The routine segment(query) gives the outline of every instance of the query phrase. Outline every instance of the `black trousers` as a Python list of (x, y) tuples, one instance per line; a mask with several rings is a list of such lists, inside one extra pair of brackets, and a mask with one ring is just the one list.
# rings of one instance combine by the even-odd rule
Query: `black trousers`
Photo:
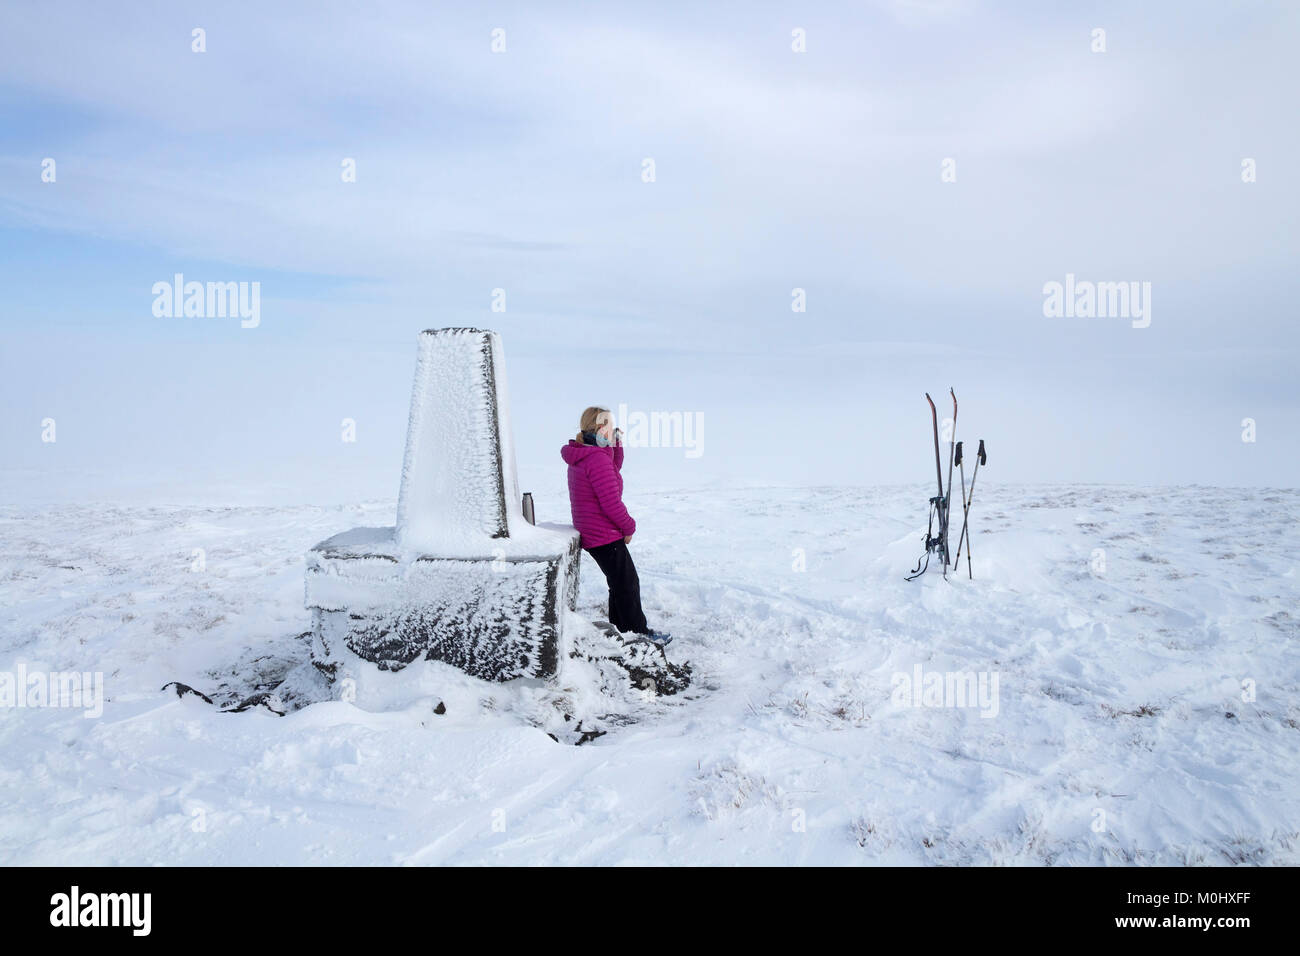
[(638, 575), (626, 543), (621, 539), (594, 548), (586, 549), (605, 575), (609, 589), (608, 613), (610, 622), (621, 632), (643, 634), (648, 633), (648, 627), (641, 603)]

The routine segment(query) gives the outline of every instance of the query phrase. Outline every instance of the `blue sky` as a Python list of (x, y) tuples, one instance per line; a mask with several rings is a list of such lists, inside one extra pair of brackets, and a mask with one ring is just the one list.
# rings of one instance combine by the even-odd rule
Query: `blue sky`
[[(1297, 66), (1300, 8), (1288, 3), (1035, 4), (884, 0), (849, 4), (382, 4), (7, 4), (0, 14), (0, 385), (4, 486), (11, 496), (106, 495), (151, 489), (266, 488), (313, 498), (395, 495), (417, 330), (451, 324), (496, 327), (505, 337), (521, 480), (542, 486), (558, 468), (557, 450), (587, 403), (699, 414), (706, 421), (703, 457), (646, 448), (635, 472), (648, 484), (924, 482), (929, 442), (925, 392), (959, 391), (965, 438), (987, 438), (1004, 481), (1111, 481), (1294, 485), (1297, 333)], [(236, 319), (155, 319), (150, 286), (179, 272), (199, 281), (259, 281), (262, 324), (243, 330)], [(1041, 288), (1065, 278), (1152, 283), (1152, 326), (1134, 330), (1125, 319), (1045, 319)], [(339, 442), (341, 418), (358, 420), (358, 443)], [(57, 420), (58, 443), (40, 442), (43, 418)], [(794, 287), (807, 290), (807, 313), (790, 311)], [(490, 311), (492, 289), (506, 289), (507, 312)], [(1244, 417), (1257, 420), (1257, 442), (1240, 441)], [(57, 182), (41, 182), (43, 158), (56, 159)], [(1240, 181), (1245, 157), (1257, 161), (1258, 181)], [(205, 29), (207, 52), (191, 51), (192, 28)], [(941, 161), (955, 159), (957, 182), (941, 182)], [(807, 53), (791, 51), (793, 29), (806, 30)], [(1106, 53), (1091, 52), (1095, 27), (1106, 30)], [(340, 179), (345, 157), (357, 162), (357, 182)], [(491, 53), (494, 28), (505, 30), (506, 52)], [(656, 182), (641, 181), (643, 159), (655, 160)]]

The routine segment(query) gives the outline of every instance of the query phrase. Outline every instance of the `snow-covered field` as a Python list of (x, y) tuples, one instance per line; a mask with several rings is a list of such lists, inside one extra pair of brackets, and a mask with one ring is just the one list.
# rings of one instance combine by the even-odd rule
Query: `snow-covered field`
[[(437, 663), (399, 677), (384, 704), (335, 700), (307, 662), (302, 555), (314, 543), (349, 526), (392, 524), (394, 501), (345, 507), (3, 507), (0, 519), (0, 670), (104, 672), (106, 704), (97, 720), (70, 708), (0, 708), (0, 862), (31, 864), (901, 863), (1124, 864), (1300, 864), (1300, 587), (1296, 570), (1300, 491), (1090, 486), (981, 487), (974, 509), (974, 578), (902, 580), (917, 558), (928, 488), (769, 488), (648, 493), (629, 480), (627, 501), (641, 528), (633, 543), (651, 623), (675, 634), (668, 657), (692, 662), (695, 686), (668, 698), (613, 684), (590, 662), (570, 660), (560, 681), (483, 684)], [(897, 699), (895, 675), (912, 675), (971, 673), (997, 695), (971, 706), (919, 706)], [(604, 616), (598, 569), (584, 556), (580, 616)], [(558, 487), (538, 496), (539, 520), (565, 520), (567, 509)], [(285, 680), (272, 704), (229, 714), (219, 710)], [(215, 702), (160, 689), (171, 680), (190, 684)], [(577, 723), (605, 734), (575, 747)]]

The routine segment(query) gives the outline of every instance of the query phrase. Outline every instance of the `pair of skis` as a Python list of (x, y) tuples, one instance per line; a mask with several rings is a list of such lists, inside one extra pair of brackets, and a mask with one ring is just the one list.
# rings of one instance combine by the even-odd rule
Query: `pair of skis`
[[(942, 468), (937, 409), (930, 395), (925, 396), (931, 407), (938, 494), (929, 500), (930, 507), (927, 531), (925, 537), (925, 551), (907, 580), (913, 580), (927, 571), (931, 554), (941, 557), (945, 581), (949, 566), (957, 564), (964, 541), (968, 560), (968, 577), (973, 577), (968, 536), (968, 516), (979, 466), (986, 461), (984, 442), (980, 442), (968, 498), (965, 484), (962, 443), (955, 441), (958, 405), (954, 390), (950, 388), (953, 405), (952, 431), (950, 438), (948, 473), (946, 492)], [(961, 499), (963, 519), (956, 557), (950, 558), (951, 491), (954, 464), (959, 467), (961, 478)], [(938, 521), (938, 534), (934, 533), (936, 517)]]

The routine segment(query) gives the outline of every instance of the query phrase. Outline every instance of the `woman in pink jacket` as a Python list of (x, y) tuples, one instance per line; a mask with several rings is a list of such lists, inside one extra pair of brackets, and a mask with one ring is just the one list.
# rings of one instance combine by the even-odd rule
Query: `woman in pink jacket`
[(573, 525), (581, 534), (581, 546), (594, 559), (605, 575), (609, 589), (608, 613), (610, 623), (620, 631), (637, 634), (661, 646), (671, 641), (671, 635), (649, 630), (641, 605), (638, 575), (627, 546), (636, 530), (636, 524), (622, 502), (623, 481), (621, 475), (624, 453), (620, 432), (614, 429), (608, 408), (590, 407), (582, 413), (579, 433), (561, 449), (561, 456), (568, 466), (568, 484)]

